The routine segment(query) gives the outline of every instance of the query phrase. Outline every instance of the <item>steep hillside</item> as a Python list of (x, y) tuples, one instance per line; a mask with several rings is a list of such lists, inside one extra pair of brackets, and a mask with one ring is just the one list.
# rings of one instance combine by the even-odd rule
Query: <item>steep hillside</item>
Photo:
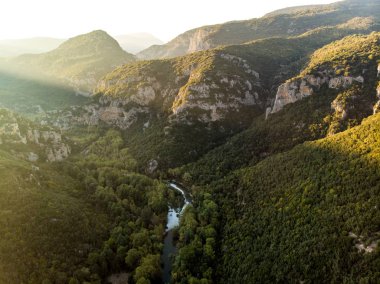
[(134, 56), (123, 51), (117, 41), (104, 32), (99, 30), (72, 38), (63, 43), (56, 49), (46, 53), (35, 55), (23, 55), (9, 61), (7, 67), (25, 76), (33, 77), (37, 75), (43, 76), (44, 80), (53, 79), (62, 79), (76, 89), (78, 93), (85, 94), (92, 91), (98, 79), (118, 66), (129, 62), (134, 61)]
[[(168, 202), (174, 202), (175, 198), (174, 193), (169, 193), (165, 185), (135, 172), (136, 161), (130, 156), (118, 131), (109, 131), (103, 132), (99, 129), (87, 129), (86, 133), (82, 132), (70, 135), (71, 148), (63, 142), (69, 140), (48, 127), (41, 127), (9, 111), (0, 109), (0, 226), (0, 283), (80, 283), (84, 282), (99, 283), (113, 273), (125, 271), (137, 281), (142, 280), (160, 281), (160, 259)], [(56, 159), (49, 159), (54, 154)], [(60, 151), (55, 150), (58, 145)], [(65, 156), (62, 149), (66, 149)]]
[(267, 119), (263, 116), (256, 118), (249, 128), (231, 139), (224, 145), (211, 151), (196, 163), (185, 167), (177, 174), (190, 174), (193, 182), (208, 182), (222, 177), (232, 170), (251, 164), (254, 164), (268, 156), (291, 148), (304, 141), (313, 140), (342, 131), (353, 126), (360, 124), (361, 120), (377, 111), (380, 90), (379, 85), (380, 76), (378, 63), (380, 59), (379, 41), (380, 37), (379, 32), (366, 36), (349, 36), (340, 41), (334, 42), (314, 52), (308, 64), (301, 73), (279, 87), (272, 106), (267, 109)]
[(235, 283), (286, 283), (290, 282), (319, 283), (377, 283), (380, 276), (380, 217), (378, 207), (379, 202), (380, 158), (380, 115), (376, 114), (364, 120), (363, 124), (346, 131), (324, 139), (298, 145), (290, 151), (268, 157), (261, 162), (238, 171), (233, 171), (216, 181), (203, 186), (192, 186), (192, 192), (196, 202), (193, 207), (185, 212), (179, 231), (179, 250), (172, 275), (175, 283), (202, 281), (206, 283), (212, 282)]
[(345, 1), (327, 5), (298, 7), (282, 10), (267, 15), (261, 18), (244, 21), (229, 22), (224, 24), (203, 27), (191, 30), (177, 37), (165, 45), (155, 45), (137, 54), (138, 58), (145, 59), (165, 58), (178, 56), (223, 45), (239, 44), (258, 39), (277, 37), (295, 36), (317, 28), (326, 26), (337, 25), (348, 21), (356, 17), (373, 17), (376, 19), (380, 11), (380, 3), (375, 0), (367, 0), (365, 1)]
[(279, 87), (274, 105), (278, 104), (279, 98), (294, 98), (272, 113), (265, 119), (264, 115), (254, 120), (250, 128), (231, 138), (226, 144), (211, 151), (197, 162), (178, 169), (168, 170), (171, 177), (178, 178), (192, 187), (192, 192), (197, 202), (192, 210), (186, 212), (179, 233), (179, 251), (172, 276), (176, 283), (198, 280), (231, 283), (264, 283), (285, 282), (326, 283), (359, 282), (376, 283), (380, 276), (379, 266), (380, 218), (378, 207), (379, 185), (380, 117), (374, 105), (378, 105), (380, 71), (379, 32), (364, 36), (350, 36), (330, 44), (314, 52), (305, 68), (300, 74)]
[(50, 127), (37, 125), (5, 109), (0, 109), (0, 145), (2, 150), (7, 150), (17, 157), (31, 162), (42, 161), (61, 161), (67, 158), (71, 152), (71, 148), (68, 144), (66, 139), (62, 136), (60, 132)]
[(380, 276), (380, 252), (378, 247), (380, 239), (379, 191), (380, 167), (380, 116), (376, 115), (365, 120), (363, 125), (325, 139), (303, 144), (288, 152), (271, 157), (252, 167), (234, 173), (214, 186), (215, 199), (223, 201), (219, 204), (224, 218), (223, 238), (220, 244), (222, 258), (217, 273), (226, 283), (247, 282), (267, 283), (297, 281), (308, 283), (316, 282), (325, 283), (359, 282), (376, 283)]
[[(255, 41), (248, 44), (231, 46), (204, 51), (173, 59), (137, 62), (120, 67), (111, 72), (100, 81), (96, 90), (99, 94), (94, 98), (99, 102), (86, 107), (81, 116), (73, 119), (77, 122), (94, 125), (101, 123), (117, 126), (125, 131), (129, 147), (143, 165), (151, 162), (160, 168), (172, 167), (195, 160), (208, 150), (223, 143), (226, 138), (249, 127), (253, 119), (264, 113), (274, 96), (278, 85), (297, 74), (311, 52), (327, 43), (353, 33), (369, 31), (374, 27), (364, 18), (355, 21), (363, 24), (359, 31), (356, 25), (350, 22), (343, 27), (328, 27), (314, 30), (298, 37), (290, 38), (275, 38)], [(68, 112), (67, 117), (73, 117)]]

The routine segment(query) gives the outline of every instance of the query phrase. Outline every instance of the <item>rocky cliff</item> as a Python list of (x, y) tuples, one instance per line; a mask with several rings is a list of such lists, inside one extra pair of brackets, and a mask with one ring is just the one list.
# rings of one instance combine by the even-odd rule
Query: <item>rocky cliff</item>
[(61, 161), (67, 158), (71, 152), (71, 148), (70, 147), (59, 132), (47, 127), (44, 128), (24, 119), (13, 113), (4, 109), (0, 109), (0, 145), (4, 148), (9, 148), (14, 154), (33, 162), (40, 160), (45, 160), (50, 162), (57, 161)]
[[(348, 37), (340, 41), (332, 43), (316, 51), (312, 56), (308, 66), (296, 77), (279, 86), (272, 107), (267, 109), (267, 115), (275, 113), (281, 110), (286, 105), (300, 100), (311, 95), (319, 93), (322, 88), (333, 90), (340, 92), (356, 84), (362, 87), (368, 83), (369, 87), (373, 89), (377, 88), (377, 77), (379, 77), (379, 68), (377, 62), (380, 58), (380, 48), (379, 50), (380, 37), (379, 33), (373, 33), (368, 36), (356, 36)], [(337, 100), (332, 105), (334, 109), (340, 109), (339, 104)], [(344, 113), (343, 109), (337, 112)], [(375, 92), (373, 92), (373, 98), (375, 98)]]
[[(171, 123), (180, 121), (187, 124), (198, 122), (206, 123), (224, 120), (233, 113), (240, 112), (248, 108), (257, 107), (261, 108), (264, 100), (260, 95), (263, 91), (260, 80), (260, 76), (247, 61), (242, 58), (219, 51), (211, 51), (203, 54), (166, 61), (156, 61), (140, 63), (123, 67), (107, 75), (104, 79), (100, 81), (96, 90), (101, 96), (99, 100), (99, 108), (90, 110), (92, 117), (96, 116), (98, 119), (118, 125), (125, 129), (129, 127), (139, 113), (148, 113), (154, 110), (162, 112), (169, 117)], [(160, 74), (160, 70), (165, 70), (163, 74)], [(216, 71), (213, 66), (219, 66)], [(236, 72), (227, 72), (232, 69)]]
[(339, 90), (349, 88), (354, 82), (363, 83), (365, 79), (361, 76), (354, 77), (350, 76), (345, 76), (331, 77), (324, 75), (329, 72), (321, 72), (320, 77), (316, 77), (312, 75), (307, 75), (304, 77), (295, 79), (280, 85), (276, 94), (275, 100), (272, 108), (268, 110), (267, 115), (275, 113), (281, 110), (287, 104), (295, 102), (312, 95), (316, 92), (318, 92), (325, 84), (327, 88)]
[[(380, 5), (378, 1), (373, 0), (360, 3), (349, 1), (344, 1), (328, 5), (310, 6), (292, 8), (275, 12), (267, 15), (261, 18), (242, 21), (237, 21), (216, 25), (202, 27), (183, 33), (171, 41), (163, 45), (154, 45), (138, 53), (137, 57), (141, 59), (147, 59), (168, 58), (182, 55), (223, 45), (240, 44), (259, 39), (273, 37), (296, 36), (317, 28), (333, 25), (338, 25), (359, 17), (376, 17), (380, 12)], [(360, 28), (359, 24), (356, 28)]]

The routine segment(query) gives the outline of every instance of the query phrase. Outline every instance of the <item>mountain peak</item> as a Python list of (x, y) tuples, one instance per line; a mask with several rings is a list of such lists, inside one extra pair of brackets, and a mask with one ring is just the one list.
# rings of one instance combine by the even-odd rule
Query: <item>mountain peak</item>
[(102, 30), (96, 30), (85, 34), (79, 35), (71, 38), (60, 45), (57, 50), (70, 50), (74, 49), (80, 51), (81, 48), (85, 48), (85, 53), (92, 49), (97, 52), (102, 52), (106, 51), (109, 52), (109, 49), (114, 49), (114, 51), (122, 52), (122, 50), (118, 42), (113, 38), (106, 32)]

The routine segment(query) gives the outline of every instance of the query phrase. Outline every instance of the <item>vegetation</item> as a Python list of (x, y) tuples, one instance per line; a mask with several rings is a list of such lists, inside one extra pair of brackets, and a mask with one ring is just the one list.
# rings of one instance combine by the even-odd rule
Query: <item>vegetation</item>
[(86, 91), (92, 91), (97, 81), (103, 76), (119, 65), (134, 61), (134, 56), (122, 50), (117, 41), (104, 32), (99, 30), (72, 38), (63, 43), (57, 48), (49, 52), (38, 54), (26, 54), (7, 61), (1, 69), (6, 72), (10, 72), (30, 78), (35, 79), (39, 79), (43, 78), (44, 81), (60, 82), (62, 79), (66, 81), (65, 84), (69, 83), (75, 86), (79, 86)]
[[(314, 29), (327, 26), (336, 26), (361, 16), (362, 18), (375, 17), (374, 28), (378, 29), (379, 23), (375, 21), (380, 11), (380, 4), (375, 0), (367, 0), (365, 1), (347, 1), (324, 5), (297, 7), (276, 11), (258, 19), (252, 19), (244, 21), (234, 21), (216, 25), (202, 27), (188, 31), (180, 35), (165, 45), (157, 46), (153, 46), (144, 50), (138, 54), (138, 58), (149, 59), (153, 59), (180, 56), (190, 52), (207, 48), (213, 48), (225, 45), (241, 44), (255, 40), (276, 37), (297, 36)], [(198, 46), (194, 47), (198, 34), (204, 35)]]
[(360, 241), (354, 237), (360, 235), (366, 247), (373, 241), (379, 242), (379, 212), (377, 208), (379, 192), (379, 146), (380, 115), (365, 119), (363, 125), (325, 139), (306, 143), (296, 147), (289, 152), (273, 156), (254, 166), (234, 173), (213, 186), (213, 192), (222, 202), (225, 225), (223, 232), (223, 262), (218, 269), (219, 274), (227, 283), (238, 282), (259, 282), (263, 283), (286, 282), (297, 280), (311, 283), (317, 281), (328, 283), (332, 282), (375, 283), (379, 278), (379, 248), (367, 254), (354, 246)]
[[(161, 180), (176, 178), (191, 188), (192, 206), (187, 207), (180, 220), (180, 226), (173, 232), (178, 252), (173, 258), (172, 283), (377, 283), (380, 278), (380, 217), (378, 207), (380, 203), (380, 114), (372, 116), (379, 84), (380, 40), (378, 29), (377, 15), (380, 9), (377, 1), (367, 0), (364, 4), (352, 0), (330, 5), (288, 9), (257, 19), (208, 27), (207, 43), (219, 47), (171, 59), (140, 61), (120, 66), (100, 80), (94, 100), (74, 96), (62, 83), (61, 79), (92, 85), (115, 66), (135, 60), (105, 33), (97, 31), (71, 39), (55, 50), (41, 55), (26, 55), (9, 62), (27, 73), (18, 77), (6, 69), (0, 76), (0, 103), (34, 118), (35, 122), (0, 108), (0, 283), (95, 283), (105, 283), (111, 274), (127, 273), (128, 283), (160, 283), (161, 279), (161, 258), (168, 205), (178, 205), (180, 200)], [(310, 75), (327, 78), (359, 77), (357, 81), (337, 89), (324, 85), (310, 84), (314, 94), (284, 107), (281, 111), (264, 118), (264, 112), (273, 100), (278, 86), (288, 80), (300, 80)], [(140, 108), (133, 125), (122, 131), (105, 124), (78, 126), (77, 122), (93, 109), (97, 110), (107, 107), (123, 118), (129, 110)], [(58, 137), (72, 150), (69, 159), (48, 163), (46, 149), (60, 143), (49, 138), (37, 142), (29, 137), (38, 132)], [(75, 123), (74, 127), (60, 131), (49, 124), (65, 106), (79, 105), (68, 110), (66, 119)], [(46, 74), (41, 73), (43, 82), (27, 77), (33, 73), (29, 64), (52, 74), (54, 83), (48, 85)], [(254, 95), (247, 104), (236, 105), (248, 95)], [(221, 105), (217, 112), (212, 113), (212, 107)]]
[(73, 90), (55, 83), (50, 83), (42, 80), (38, 80), (4, 72), (0, 72), (0, 107), (5, 107), (13, 110), (28, 116), (38, 116), (40, 117), (45, 115), (44, 111), (60, 110), (73, 105), (82, 105), (89, 102), (89, 99), (75, 94)]
[[(74, 281), (98, 283), (113, 272), (128, 271), (135, 281), (148, 280), (159, 280), (161, 276), (159, 256), (162, 249), (162, 243), (167, 211), (167, 202), (174, 197), (168, 193), (165, 185), (135, 172), (136, 162), (129, 154), (119, 133), (111, 129), (99, 138), (99, 129), (89, 134), (91, 139), (83, 139), (83, 132), (79, 139), (73, 138), (78, 144), (73, 148), (81, 151), (71, 159), (61, 163), (27, 162), (21, 153), (38, 152), (35, 144), (22, 144), (18, 135), (1, 134), (0, 167), (1, 225), (0, 256), (0, 283), (66, 283)], [(38, 126), (7, 111), (1, 111), (0, 117), (2, 125), (17, 123), (22, 135), (26, 131), (39, 128)]]

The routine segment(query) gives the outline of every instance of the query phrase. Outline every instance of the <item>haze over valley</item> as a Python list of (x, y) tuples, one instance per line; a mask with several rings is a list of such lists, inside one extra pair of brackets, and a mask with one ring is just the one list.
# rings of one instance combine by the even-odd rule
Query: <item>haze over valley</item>
[[(35, 4), (23, 3), (36, 20), (23, 28), (9, 21), (9, 30), (0, 33), (0, 284), (161, 283), (379, 283), (380, 277), (380, 6), (379, 0), (309, 1), (269, 1), (256, 9), (252, 4), (239, 0), (232, 6), (193, 2), (198, 7), (160, 3), (132, 3), (127, 7), (115, 0), (112, 14), (109, 6), (96, 1), (84, 10), (83, 3), (73, 6), (71, 1), (57, 6), (38, 0)], [(17, 1), (5, 5), (9, 14), (18, 12)], [(83, 25), (77, 25), (77, 15), (83, 13)], [(61, 17), (64, 13), (73, 22), (63, 23)], [(38, 12), (44, 3), (46, 14)], [(169, 38), (180, 28), (188, 27)]]

